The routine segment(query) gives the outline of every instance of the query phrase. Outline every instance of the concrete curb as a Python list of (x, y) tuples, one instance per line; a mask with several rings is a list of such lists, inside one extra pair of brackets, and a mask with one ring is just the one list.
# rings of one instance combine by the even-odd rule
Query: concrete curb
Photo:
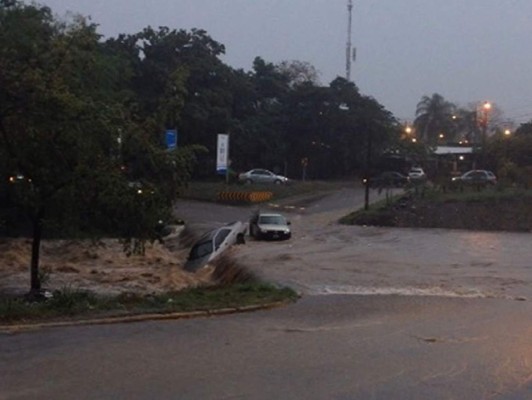
[(207, 310), (188, 312), (162, 313), (155, 313), (110, 317), (88, 319), (69, 321), (41, 322), (24, 324), (4, 325), (0, 325), (0, 334), (13, 334), (42, 329), (50, 328), (71, 327), (87, 325), (97, 325), (140, 322), (147, 321), (154, 321), (184, 319), (201, 318), (247, 312), (270, 309), (284, 306), (293, 303), (290, 301), (280, 301), (271, 303), (241, 307), (227, 308), (212, 310)]

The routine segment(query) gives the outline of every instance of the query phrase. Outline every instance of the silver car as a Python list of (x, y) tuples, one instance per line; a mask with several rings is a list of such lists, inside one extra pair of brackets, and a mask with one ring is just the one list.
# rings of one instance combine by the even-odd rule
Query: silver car
[(260, 213), (260, 212), (253, 215), (249, 223), (249, 231), (251, 236), (257, 239), (272, 239), (283, 240), (290, 239), (291, 235), (290, 223), (283, 215), (275, 213)]
[(452, 182), (461, 182), (465, 184), (478, 185), (492, 184), (493, 185), (497, 183), (497, 179), (494, 173), (490, 171), (486, 170), (471, 170), (460, 176), (452, 178)]
[(419, 181), (424, 180), (426, 179), (426, 175), (422, 168), (420, 167), (412, 167), (408, 173), (408, 178), (409, 176), (410, 180), (416, 181), (415, 180)]
[(284, 184), (288, 183), (289, 180), (286, 176), (278, 175), (268, 170), (264, 169), (253, 169), (238, 175), (239, 181), (247, 184), (258, 183), (263, 183)]

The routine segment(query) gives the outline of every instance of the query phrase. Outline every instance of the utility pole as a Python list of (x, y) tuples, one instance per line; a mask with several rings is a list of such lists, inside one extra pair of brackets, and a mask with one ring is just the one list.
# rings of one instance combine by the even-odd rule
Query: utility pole
[(348, 26), (347, 33), (346, 56), (346, 79), (350, 82), (351, 75), (352, 53), (351, 30), (352, 32), (352, 11), (353, 5), (352, 0), (348, 0), (348, 6), (347, 4), (348, 14)]

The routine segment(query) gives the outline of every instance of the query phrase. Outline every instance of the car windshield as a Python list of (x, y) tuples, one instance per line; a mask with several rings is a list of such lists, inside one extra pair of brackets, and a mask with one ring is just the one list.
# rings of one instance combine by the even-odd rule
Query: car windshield
[(190, 260), (192, 260), (200, 258), (205, 256), (208, 255), (213, 252), (213, 243), (211, 239), (198, 243), (194, 245), (190, 252), (189, 257)]
[(271, 216), (260, 216), (259, 219), (259, 224), (281, 225), (286, 225), (286, 221), (285, 221), (284, 217), (283, 217), (279, 215), (273, 215)]

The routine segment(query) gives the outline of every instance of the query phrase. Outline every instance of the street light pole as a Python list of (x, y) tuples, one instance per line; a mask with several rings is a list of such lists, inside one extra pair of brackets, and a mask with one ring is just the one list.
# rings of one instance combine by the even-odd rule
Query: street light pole
[(369, 197), (370, 183), (369, 185), (370, 179), (371, 154), (372, 148), (372, 136), (368, 129), (367, 131), (367, 147), (366, 158), (366, 162), (365, 183), (366, 181), (365, 187), (364, 210), (368, 210), (369, 206)]
[(483, 105), (482, 108), (483, 112), (482, 125), (482, 161), (483, 167), (487, 167), (485, 166), (486, 160), (486, 156), (487, 134), (489, 115), (490, 109), (491, 111), (492, 106), (490, 102), (486, 101)]

